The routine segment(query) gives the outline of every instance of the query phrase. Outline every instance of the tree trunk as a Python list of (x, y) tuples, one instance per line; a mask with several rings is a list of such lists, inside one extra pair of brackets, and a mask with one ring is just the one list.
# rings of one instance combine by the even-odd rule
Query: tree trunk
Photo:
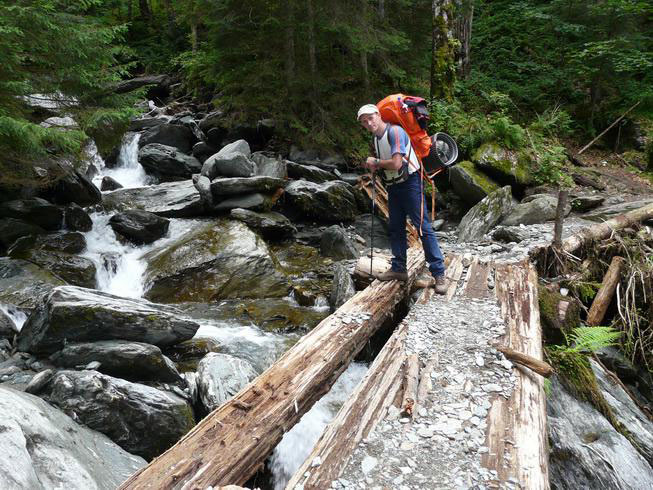
[(385, 1), (383, 0), (379, 0), (378, 3), (378, 15), (380, 19), (384, 19), (385, 17)]
[(560, 248), (562, 244), (562, 239), (563, 225), (565, 214), (565, 209), (567, 204), (568, 196), (568, 191), (564, 190), (560, 190), (558, 194), (558, 200), (557, 204), (554, 228), (554, 234), (553, 243), (554, 247)]
[(361, 50), (360, 57), (362, 73), (365, 99), (368, 99), (370, 96), (370, 84), (368, 66), (368, 55), (365, 50)]
[(457, 51), (457, 58), (458, 76), (463, 79), (467, 78), (470, 72), (471, 67), (470, 58), (470, 51), (473, 20), (474, 6), (469, 0), (457, 0), (455, 5), (456, 7), (455, 24), (455, 38), (459, 43), (459, 48)]
[(148, 2), (148, 0), (139, 0), (139, 6), (140, 16), (143, 20), (147, 20), (151, 19), (151, 11)]
[(294, 84), (295, 76), (295, 50), (294, 7), (294, 0), (291, 0), (287, 2), (285, 9), (287, 14), (285, 32), (285, 43), (284, 47), (285, 53), (285, 68), (286, 82), (288, 93), (292, 94), (291, 86)]
[(312, 0), (306, 0), (308, 20), (308, 38), (309, 62), (311, 79), (312, 99), (313, 104), (317, 106), (317, 71), (316, 52), (315, 29), (314, 31), (315, 18)]
[(197, 20), (195, 16), (194, 15), (191, 19), (190, 23), (191, 33), (191, 46), (192, 52), (194, 55), (197, 51), (198, 43)]
[(614, 295), (616, 288), (619, 283), (622, 269), (625, 262), (624, 258), (615, 255), (612, 260), (603, 280), (600, 288), (591, 305), (587, 318), (587, 324), (591, 326), (597, 326), (601, 324)]
[(455, 55), (452, 31), (453, 11), (453, 0), (432, 0), (432, 32), (431, 55), (430, 88), (430, 97), (438, 99), (452, 100), (453, 96), (453, 87), (455, 76)]
[(154, 488), (162, 490), (177, 488), (205, 488), (231, 484), (243, 484), (256, 472), (287, 431), (292, 428), (322, 395), (326, 393), (371, 336), (392, 313), (396, 305), (410, 293), (410, 284), (424, 265), (423, 254), (410, 250), (408, 260), (409, 278), (408, 285), (393, 281), (386, 282), (376, 281), (369, 287), (357, 294), (305, 336), (262, 374), (241, 391), (238, 395), (218, 408), (203, 420), (178, 443), (127, 480), (120, 489)]

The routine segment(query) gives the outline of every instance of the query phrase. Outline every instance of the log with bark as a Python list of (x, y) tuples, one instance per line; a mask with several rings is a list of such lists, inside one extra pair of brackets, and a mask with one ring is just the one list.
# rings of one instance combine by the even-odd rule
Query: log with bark
[(550, 377), (554, 371), (552, 367), (546, 362), (510, 348), (505, 346), (497, 345), (496, 348), (499, 352), (503, 353), (506, 358), (516, 363), (526, 367), (538, 374), (545, 377)]
[(396, 305), (408, 295), (411, 283), (424, 264), (423, 254), (410, 250), (408, 256), (409, 281), (405, 283), (375, 281), (370, 287), (358, 293), (306, 335), (277, 361), (233, 398), (218, 408), (203, 420), (174, 446), (128, 479), (120, 489), (155, 489), (192, 488), (202, 489), (230, 484), (242, 485), (256, 472), (283, 436), (321, 396), (325, 394), (379, 326), (391, 316)]
[(603, 280), (602, 284), (593, 301), (587, 317), (587, 325), (594, 326), (600, 325), (611, 302), (620, 279), (622, 269), (625, 262), (624, 258), (615, 255), (612, 260)]
[(419, 380), (419, 366), (420, 362), (417, 354), (411, 354), (406, 359), (404, 374), (403, 397), (402, 399), (401, 410), (402, 415), (412, 417), (417, 400)]

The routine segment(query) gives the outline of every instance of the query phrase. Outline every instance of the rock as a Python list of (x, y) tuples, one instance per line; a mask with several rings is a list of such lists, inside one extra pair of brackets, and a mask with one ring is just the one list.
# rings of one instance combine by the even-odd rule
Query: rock
[(197, 370), (199, 395), (206, 410), (210, 412), (230, 399), (258, 375), (250, 363), (227, 354), (217, 353), (208, 353), (200, 362)]
[(59, 371), (50, 383), (47, 398), (49, 402), (68, 413), (74, 413), (81, 423), (107, 436), (128, 452), (141, 456), (149, 460), (159, 455), (175, 443), (195, 425), (191, 407), (179, 396), (147, 386), (104, 375), (94, 371)]
[(651, 204), (653, 203), (653, 199), (644, 199), (642, 200), (632, 201), (604, 206), (601, 206), (595, 209), (591, 212), (584, 215), (583, 218), (596, 221), (603, 221), (611, 218), (617, 215), (625, 213)]
[(40, 227), (15, 218), (0, 218), (0, 252), (11, 247), (14, 242), (22, 237), (27, 237), (47, 233), (44, 229)]
[(0, 435), (0, 488), (32, 489), (63, 488), (73, 490), (113, 490), (146, 463), (142, 458), (129, 454), (103, 435), (80, 425), (63, 413), (37, 397), (0, 386), (0, 424), (4, 429)]
[[(517, 204), (508, 215), (504, 217), (501, 223), (505, 226), (516, 226), (522, 224), (527, 225), (547, 222), (555, 219), (558, 199), (556, 197), (544, 194), (537, 194), (524, 199), (521, 203)], [(569, 214), (571, 206), (567, 205), (565, 212), (565, 216)]]
[(184, 236), (175, 241), (153, 250), (144, 256), (148, 264), (146, 275), (148, 282), (151, 286), (146, 295), (150, 300), (162, 302), (211, 301), (226, 298), (248, 298), (279, 297), (287, 295), (289, 285), (284, 275), (276, 270), (275, 263), (265, 242), (239, 221), (219, 220), (215, 222), (206, 222), (200, 223)]
[(116, 83), (114, 90), (117, 94), (130, 92), (139, 88), (147, 86), (154, 86), (156, 95), (160, 98), (167, 97), (170, 93), (170, 88), (172, 81), (169, 75), (163, 74), (155, 74), (153, 75), (145, 75), (126, 80), (122, 80)]
[(286, 203), (285, 208), (289, 214), (323, 222), (331, 222), (352, 221), (357, 214), (357, 203), (351, 186), (342, 181), (332, 181), (321, 184), (305, 181), (294, 181), (287, 185), (285, 191)]
[(472, 206), (476, 204), (489, 194), (499, 189), (499, 186), (469, 161), (463, 161), (454, 166), (449, 169), (449, 181), (455, 193), (461, 197), (468, 205)]
[(25, 388), (24, 392), (32, 394), (37, 394), (41, 392), (46, 385), (47, 385), (54, 375), (54, 370), (50, 369), (45, 370), (40, 372), (34, 376)]
[(364, 475), (368, 475), (376, 466), (378, 462), (378, 460), (377, 459), (369, 455), (364, 457), (363, 460), (361, 464), (361, 468)]
[(170, 119), (169, 116), (165, 116), (161, 117), (145, 117), (131, 120), (128, 127), (128, 131), (137, 132), (167, 123), (168, 123)]
[(494, 178), (499, 182), (505, 184), (513, 185), (519, 188), (527, 186), (533, 182), (530, 166), (527, 162), (519, 159), (515, 153), (501, 147), (495, 143), (486, 143), (479, 148), (474, 154), (472, 159), (475, 164), (488, 175)]
[(109, 224), (116, 234), (120, 235), (130, 242), (139, 245), (151, 243), (163, 237), (167, 234), (169, 226), (169, 220), (147, 211), (139, 210), (129, 210), (124, 212), (113, 215), (109, 220)]
[(215, 147), (204, 141), (200, 141), (194, 145), (192, 149), (192, 155), (202, 164), (212, 155), (216, 153), (217, 149)]
[(67, 228), (72, 231), (77, 231), (86, 232), (92, 230), (92, 221), (87, 212), (76, 203), (72, 203), (64, 208), (64, 223)]
[(360, 174), (356, 173), (343, 172), (340, 176), (342, 180), (349, 184), (353, 186), (356, 186), (360, 177)]
[(73, 118), (69, 116), (61, 117), (54, 116), (48, 118), (39, 124), (41, 127), (48, 128), (54, 128), (66, 130), (75, 129), (79, 129), (79, 125), (77, 123)]
[(242, 177), (226, 178), (217, 178), (212, 181), (210, 187), (214, 202), (224, 200), (226, 196), (230, 196), (242, 194), (257, 193), (270, 193), (284, 187), (286, 183), (285, 180), (272, 177), (262, 176), (256, 176), (247, 178)]
[(334, 275), (329, 302), (332, 311), (334, 311), (356, 294), (354, 282), (346, 266), (341, 263), (336, 263), (334, 269)]
[(49, 201), (57, 204), (64, 205), (75, 203), (81, 206), (89, 206), (102, 202), (102, 195), (100, 191), (91, 181), (88, 177), (77, 170), (69, 162), (62, 162), (57, 166), (65, 171), (64, 176), (58, 176), (52, 185), (49, 186), (38, 194)]
[(211, 193), (211, 188), (210, 186), (211, 182), (208, 177), (204, 176), (200, 174), (194, 174), (192, 177), (192, 181), (194, 186), (199, 193), (203, 208), (207, 211), (213, 210), (214, 203), (213, 202), (213, 197)]
[(88, 343), (68, 343), (59, 351), (52, 355), (50, 359), (55, 365), (67, 368), (76, 368), (87, 365), (91, 362), (96, 361), (101, 365), (96, 370), (108, 375), (134, 381), (156, 381), (177, 383), (181, 382), (181, 377), (173, 362), (161, 352), (160, 348), (150, 344), (117, 340), (110, 340)]
[(582, 195), (571, 198), (571, 207), (573, 211), (581, 213), (591, 210), (601, 205), (605, 201), (605, 197), (598, 195)]
[(196, 323), (179, 317), (180, 311), (170, 306), (154, 304), (145, 300), (124, 298), (93, 290), (70, 286), (62, 286), (54, 289), (30, 316), (20, 332), (18, 346), (21, 351), (37, 353), (52, 353), (62, 348), (66, 342), (84, 342), (104, 340), (128, 340), (145, 342), (160, 346), (171, 345), (191, 338), (200, 326)]
[(519, 232), (514, 229), (508, 228), (504, 226), (498, 226), (492, 231), (491, 235), (492, 239), (501, 242), (508, 243), (512, 242), (519, 243), (525, 239)]
[[(374, 218), (374, 225), (372, 226), (372, 214), (364, 214), (356, 217), (354, 224), (357, 234), (365, 240), (365, 246), (369, 248), (371, 245), (371, 241), (373, 241), (374, 248), (387, 249), (391, 248), (385, 222), (376, 216)], [(374, 233), (371, 237), (372, 228)]]
[(7, 339), (13, 339), (14, 335), (18, 333), (18, 329), (12, 318), (0, 307), (0, 338)]
[(0, 304), (13, 304), (23, 308), (33, 308), (40, 302), (41, 298), (45, 296), (57, 286), (65, 284), (65, 282), (51, 273), (51, 272), (24, 260), (19, 260), (7, 258), (0, 258)]
[[(574, 399), (562, 386), (555, 377), (552, 381), (551, 392), (546, 398), (547, 404), (547, 424), (549, 435), (549, 477), (552, 488), (565, 489), (594, 488), (653, 488), (653, 473), (649, 464), (623, 435), (617, 432), (601, 413), (588, 403)], [(597, 453), (601, 457), (597, 461)]]
[(472, 208), (463, 218), (458, 227), (458, 243), (465, 242), (478, 241), (499, 222), (505, 216), (510, 213), (513, 207), (513, 201), (510, 186), (506, 186), (486, 197)]
[(335, 175), (332, 173), (321, 169), (313, 165), (304, 165), (292, 162), (287, 160), (286, 164), (287, 166), (288, 176), (293, 179), (302, 179), (317, 183), (323, 183), (335, 180)]
[(247, 209), (253, 211), (261, 211), (265, 212), (270, 210), (276, 201), (273, 195), (267, 195), (259, 193), (252, 193), (250, 194), (236, 196), (223, 200), (213, 206), (213, 210), (217, 212), (223, 212), (238, 208)]
[(201, 130), (198, 125), (191, 112), (181, 113), (176, 115), (170, 120), (170, 124), (182, 125), (190, 129), (192, 133), (197, 140), (205, 140), (205, 135)]
[(147, 173), (154, 175), (162, 181), (172, 181), (185, 179), (189, 179), (195, 173), (200, 172), (202, 165), (195, 157), (187, 155), (178, 151), (175, 147), (157, 143), (151, 143), (140, 148), (138, 155), (139, 161)]
[(96, 270), (95, 263), (90, 259), (73, 254), (51, 250), (43, 249), (29, 249), (21, 253), (11, 253), (12, 257), (26, 260), (36, 265), (62, 279), (67, 283), (83, 287), (94, 288), (96, 284)]
[(201, 216), (204, 211), (203, 205), (198, 191), (191, 180), (179, 182), (172, 182), (139, 188), (121, 189), (112, 192), (104, 196), (104, 206), (106, 210), (121, 211), (132, 209), (141, 209), (165, 217), (188, 217)]
[(210, 129), (205, 133), (207, 142), (212, 146), (216, 148), (222, 147), (225, 143), (225, 138), (227, 134), (226, 128), (215, 127)]
[(29, 223), (49, 231), (57, 230), (61, 228), (63, 223), (63, 210), (58, 206), (54, 205), (42, 198), (25, 199), (8, 201), (0, 203), (0, 218), (11, 218)]
[(279, 213), (273, 212), (268, 212), (258, 213), (250, 210), (239, 208), (230, 210), (230, 218), (244, 222), (248, 226), (261, 234), (265, 238), (269, 240), (281, 240), (293, 236), (297, 231), (293, 224), (286, 217)]
[(252, 161), (257, 165), (257, 175), (277, 178), (282, 179), (287, 179), (288, 175), (287, 162), (280, 158), (272, 158), (267, 156), (261, 152), (256, 152), (251, 155)]
[(209, 113), (205, 117), (200, 120), (199, 125), (200, 129), (206, 134), (210, 129), (214, 128), (218, 128), (222, 129), (224, 126), (224, 112), (220, 110), (216, 110)]
[(121, 184), (113, 178), (109, 176), (104, 176), (102, 179), (100, 189), (102, 191), (111, 191), (119, 189), (124, 187)]
[(69, 254), (78, 254), (83, 252), (86, 248), (86, 240), (83, 234), (78, 232), (57, 232), (52, 234), (34, 235), (22, 238), (15, 243), (13, 247), (9, 250), (9, 255), (15, 258), (24, 258), (31, 251), (52, 251), (61, 252)]
[(181, 153), (190, 154), (192, 147), (196, 140), (196, 138), (192, 131), (187, 126), (164, 123), (149, 128), (142, 134), (138, 143), (139, 149), (147, 145), (155, 143), (178, 149)]
[(249, 145), (245, 140), (239, 140), (225, 146), (217, 153), (208, 158), (204, 163), (201, 170), (201, 174), (212, 180), (219, 176), (234, 177), (250, 177), (254, 175), (256, 171), (256, 166), (250, 158), (251, 152)]
[(349, 259), (354, 259), (358, 258), (358, 252), (342, 227), (338, 225), (332, 225), (323, 233), (321, 239), (320, 250), (323, 255), (331, 257), (336, 260)]
[(211, 352), (222, 352), (223, 346), (214, 339), (210, 338), (193, 336), (193, 338), (166, 348), (166, 355), (174, 361), (180, 371), (196, 371), (200, 360), (207, 354)]
[(605, 185), (596, 179), (586, 175), (576, 173), (572, 173), (572, 178), (575, 184), (586, 187), (591, 187), (599, 191), (603, 191), (607, 188)]

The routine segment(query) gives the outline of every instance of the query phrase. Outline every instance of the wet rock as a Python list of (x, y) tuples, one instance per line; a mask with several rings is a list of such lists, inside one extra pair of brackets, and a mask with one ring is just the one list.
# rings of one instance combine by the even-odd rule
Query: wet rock
[(138, 245), (151, 243), (161, 238), (167, 234), (169, 226), (169, 220), (147, 211), (139, 210), (129, 210), (124, 212), (115, 214), (110, 218), (109, 223), (114, 232), (123, 237), (130, 242)]
[(18, 332), (18, 329), (11, 317), (4, 312), (3, 309), (0, 309), (0, 338), (13, 339), (14, 335)]
[(486, 197), (469, 211), (462, 219), (458, 227), (458, 242), (465, 242), (478, 241), (499, 222), (505, 216), (509, 214), (513, 207), (513, 200), (510, 187), (506, 186)]
[(64, 208), (64, 223), (67, 228), (72, 231), (77, 231), (86, 232), (92, 230), (92, 221), (87, 212), (76, 203), (72, 203)]
[(26, 260), (36, 265), (62, 279), (67, 283), (78, 286), (90, 288), (94, 288), (96, 284), (96, 268), (94, 262), (87, 258), (79, 256), (74, 254), (44, 249), (30, 249), (22, 253), (12, 253), (12, 257), (15, 257)]
[(334, 268), (334, 275), (331, 292), (329, 299), (329, 303), (332, 311), (337, 309), (348, 300), (355, 295), (356, 292), (354, 282), (346, 266), (341, 263), (337, 263)]
[(0, 303), (13, 304), (22, 308), (32, 308), (38, 304), (40, 300), (56, 287), (65, 284), (63, 280), (57, 277), (51, 272), (27, 261), (7, 258), (0, 258)]
[(192, 146), (195, 142), (196, 138), (192, 131), (187, 126), (164, 123), (149, 128), (143, 133), (138, 143), (139, 149), (147, 145), (155, 143), (178, 149), (182, 153), (188, 154), (192, 151)]
[(162, 117), (145, 117), (131, 120), (129, 124), (128, 131), (137, 132), (145, 130), (163, 124), (168, 123), (170, 119), (167, 115)]
[(26, 237), (46, 233), (44, 229), (36, 225), (31, 224), (21, 220), (12, 218), (0, 218), (0, 252), (11, 247), (14, 242), (22, 237)]
[(217, 149), (213, 146), (206, 142), (200, 141), (193, 146), (192, 151), (192, 155), (202, 164), (212, 155), (216, 153)]
[(106, 435), (126, 451), (143, 457), (149, 460), (159, 455), (179, 440), (195, 424), (191, 407), (179, 396), (147, 386), (104, 375), (94, 371), (62, 371), (57, 373), (50, 383), (47, 398), (50, 403), (70, 414), (74, 413), (79, 421), (89, 427)]
[(102, 202), (102, 195), (100, 191), (92, 182), (88, 177), (77, 170), (70, 163), (64, 162), (59, 166), (65, 170), (65, 174), (59, 178), (50, 186), (41, 192), (40, 196), (51, 202), (62, 205), (75, 203), (81, 206), (89, 206)]
[[(653, 488), (653, 473), (645, 458), (639, 454), (628, 440), (613, 428), (611, 424), (589, 403), (577, 400), (567, 393), (555, 377), (552, 381), (551, 393), (547, 397), (547, 421), (550, 445), (549, 462), (549, 476), (552, 488), (565, 489), (594, 488)], [(597, 464), (597, 454), (600, 455), (601, 464)]]
[(0, 437), (0, 488), (16, 488), (30, 489), (61, 488), (80, 490), (100, 489), (113, 490), (146, 463), (142, 458), (129, 454), (103, 435), (80, 425), (63, 413), (37, 397), (0, 386), (0, 424), (4, 429)]
[(22, 238), (15, 243), (10, 249), (9, 254), (14, 258), (25, 258), (23, 255), (30, 251), (53, 251), (71, 254), (78, 254), (82, 252), (86, 249), (86, 240), (83, 234), (78, 232), (58, 232), (50, 234), (34, 235)]
[(192, 181), (194, 186), (199, 193), (202, 204), (205, 210), (209, 211), (213, 209), (213, 198), (210, 186), (211, 182), (208, 177), (204, 176), (200, 174), (196, 174), (192, 176)]
[(352, 221), (357, 214), (357, 203), (351, 186), (342, 181), (334, 181), (318, 184), (307, 181), (294, 181), (287, 185), (285, 190), (286, 204), (285, 208), (288, 214), (300, 216), (304, 218), (319, 220), (321, 222), (329, 222)]
[[(374, 248), (387, 249), (391, 249), (385, 222), (376, 216), (374, 218), (374, 224), (372, 225), (372, 214), (364, 214), (356, 217), (353, 226), (355, 227), (356, 233), (364, 239), (366, 247), (370, 247), (373, 241)], [(374, 232), (372, 237), (372, 231)]]
[(186, 372), (190, 371), (195, 372), (200, 360), (206, 356), (209, 352), (221, 352), (223, 348), (220, 343), (213, 339), (200, 337), (195, 337), (170, 347), (166, 348), (166, 355), (175, 362), (178, 367), (179, 371)]
[(138, 155), (139, 162), (148, 174), (154, 175), (162, 181), (172, 181), (186, 179), (190, 179), (192, 175), (199, 172), (203, 165), (194, 157), (180, 152), (174, 147), (156, 143), (151, 143), (140, 148)]
[(54, 289), (32, 314), (21, 330), (18, 341), (20, 351), (39, 353), (51, 353), (61, 349), (66, 342), (84, 342), (104, 340), (128, 340), (145, 342), (160, 346), (166, 346), (191, 338), (200, 326), (196, 323), (179, 317), (179, 310), (170, 306), (153, 304), (145, 300), (123, 298), (106, 293), (72, 286), (62, 286)]
[(499, 189), (499, 186), (493, 180), (478, 169), (470, 161), (464, 161), (449, 169), (449, 181), (455, 193), (463, 199), (468, 205), (472, 206), (476, 204), (489, 194)]
[(203, 205), (198, 191), (190, 180), (179, 182), (172, 182), (139, 188), (117, 190), (105, 195), (104, 200), (104, 205), (107, 210), (122, 211), (130, 209), (141, 209), (165, 217), (191, 217), (203, 215), (204, 210)]
[(35, 394), (35, 395), (41, 392), (46, 385), (50, 382), (55, 373), (53, 369), (47, 369), (42, 371), (35, 375), (27, 385), (24, 390), (26, 393)]
[(208, 412), (212, 411), (230, 399), (258, 375), (250, 363), (227, 354), (217, 353), (209, 353), (200, 361), (197, 371), (198, 378), (197, 380), (200, 399)]
[[(537, 194), (524, 199), (522, 202), (513, 207), (512, 211), (502, 220), (502, 224), (506, 226), (514, 226), (522, 224), (527, 225), (546, 222), (555, 219), (558, 199), (556, 197), (544, 194)], [(569, 214), (571, 208), (568, 204), (565, 212), (565, 216)]]
[(217, 212), (226, 212), (238, 208), (247, 209), (253, 211), (258, 211), (265, 212), (271, 209), (275, 202), (274, 195), (257, 193), (253, 193), (243, 195), (235, 196), (222, 200), (213, 206), (213, 210)]
[(215, 202), (222, 200), (227, 196), (252, 193), (269, 193), (284, 187), (286, 183), (285, 180), (272, 177), (262, 176), (255, 176), (247, 178), (240, 177), (230, 178), (217, 178), (212, 181), (210, 186), (212, 195)]
[(148, 263), (147, 278), (151, 286), (145, 295), (154, 301), (163, 302), (212, 301), (217, 299), (238, 297), (245, 298), (274, 297), (286, 296), (289, 285), (283, 274), (277, 271), (270, 252), (264, 241), (239, 221), (220, 220), (201, 223), (184, 236), (148, 253), (145, 258)]
[(134, 381), (156, 381), (177, 383), (181, 381), (180, 375), (172, 361), (164, 355), (159, 348), (153, 345), (139, 342), (131, 342), (119, 340), (111, 340), (87, 343), (67, 343), (62, 350), (55, 353), (49, 358), (55, 365), (67, 368), (77, 368), (87, 365), (91, 362), (96, 361), (101, 365), (95, 369), (108, 375)]
[(42, 228), (46, 230), (52, 231), (60, 229), (63, 223), (63, 210), (58, 206), (54, 205), (42, 198), (32, 198), (28, 199), (14, 200), (0, 203), (0, 218), (11, 218), (23, 221)]
[(212, 180), (219, 176), (232, 177), (250, 177), (254, 175), (256, 170), (254, 162), (250, 159), (251, 151), (248, 143), (244, 140), (239, 140), (225, 146), (217, 153), (208, 158), (204, 163), (201, 170), (201, 174)]
[(250, 210), (239, 208), (231, 209), (230, 217), (243, 222), (248, 226), (261, 234), (265, 238), (271, 240), (281, 240), (292, 236), (296, 232), (296, 228), (286, 217), (279, 213), (273, 212), (266, 212), (258, 213)]
[(104, 176), (102, 179), (100, 189), (102, 191), (111, 191), (119, 189), (124, 187), (118, 182), (118, 181), (113, 178), (109, 176)]
[(251, 155), (252, 161), (257, 165), (257, 175), (277, 178), (282, 179), (287, 179), (288, 175), (287, 162), (280, 158), (272, 158), (267, 156), (261, 152), (256, 152)]
[(358, 253), (351, 240), (341, 226), (337, 225), (332, 225), (323, 232), (321, 239), (320, 250), (323, 255), (334, 258), (335, 260), (350, 259), (355, 259), (358, 257)]
[(291, 161), (287, 161), (288, 176), (293, 179), (301, 179), (317, 183), (322, 183), (332, 181), (336, 178), (333, 173), (323, 170), (313, 165), (301, 164), (295, 163)]
[(514, 152), (501, 147), (495, 143), (486, 143), (479, 148), (474, 154), (472, 159), (475, 165), (499, 182), (516, 186), (522, 188), (531, 184), (533, 175), (528, 162), (520, 160)]
[(571, 200), (571, 207), (573, 211), (583, 213), (591, 210), (601, 205), (605, 201), (605, 197), (598, 195), (580, 195), (582, 196), (573, 197)]

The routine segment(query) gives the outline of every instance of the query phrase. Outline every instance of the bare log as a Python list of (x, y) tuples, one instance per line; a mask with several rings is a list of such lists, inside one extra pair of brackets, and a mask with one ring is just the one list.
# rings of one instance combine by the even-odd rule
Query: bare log
[(590, 147), (608, 131), (613, 127), (620, 121), (630, 112), (639, 105), (641, 101), (639, 101), (632, 106), (623, 114), (618, 118), (609, 126), (579, 151), (578, 155), (582, 154), (584, 151)]
[(554, 247), (560, 248), (562, 244), (562, 237), (563, 225), (565, 214), (565, 209), (567, 204), (568, 196), (568, 191), (564, 190), (560, 190), (558, 194), (558, 199), (556, 211), (554, 230), (554, 234), (553, 243)]
[(414, 406), (417, 400), (417, 396), (419, 377), (419, 358), (417, 354), (411, 354), (406, 359), (405, 367), (404, 388), (403, 397), (401, 407), (401, 413), (412, 418), (414, 411)]
[(391, 257), (389, 256), (375, 253), (372, 262), (372, 268), (370, 272), (370, 261), (369, 257), (360, 257), (357, 262), (354, 271), (354, 275), (357, 279), (364, 280), (369, 280), (376, 277), (379, 274), (388, 270), (391, 266)]
[(438, 364), (438, 358), (436, 353), (433, 356), (429, 358), (421, 372), (419, 384), (417, 392), (417, 401), (413, 411), (417, 411), (419, 406), (423, 405), (432, 386), (431, 377), (431, 373)]
[[(358, 293), (306, 335), (277, 361), (232, 399), (218, 408), (203, 420), (174, 446), (128, 479), (120, 489), (142, 489), (205, 488), (231, 484), (242, 485), (249, 479), (282, 438), (283, 434), (299, 421), (301, 417), (328, 390), (369, 338), (391, 314), (396, 306), (411, 290), (397, 281), (383, 282), (375, 281), (370, 287)], [(410, 250), (408, 257), (409, 284), (424, 265), (423, 254)], [(352, 318), (354, 313), (369, 315), (368, 319)], [(251, 408), (245, 411), (240, 407), (243, 403)]]
[(550, 377), (554, 371), (552, 367), (546, 362), (504, 346), (496, 346), (496, 348), (499, 352), (503, 353), (506, 358), (514, 362), (524, 366), (544, 377)]
[[(517, 380), (511, 397), (507, 400), (500, 396), (493, 398), (489, 414), (486, 445), (490, 451), (482, 456), (482, 465), (497, 472), (499, 481), (506, 481), (512, 477), (517, 479), (520, 487), (532, 490), (549, 489), (545, 399), (543, 387), (543, 378), (525, 370), (518, 369), (515, 374)], [(496, 265), (496, 293), (507, 329), (505, 338), (511, 348), (537, 359), (541, 359), (542, 353), (538, 302), (537, 275), (532, 264), (524, 262), (514, 265)]]
[[(368, 435), (385, 414), (400, 389), (403, 379), (402, 366), (404, 358), (404, 343), (407, 331), (407, 322), (402, 322), (374, 360), (365, 376), (356, 389), (341, 408), (335, 418), (327, 427), (310, 454), (286, 486), (287, 490), (295, 489), (298, 485), (305, 490), (319, 490), (330, 487), (332, 481), (338, 478), (359, 442)], [(312, 463), (318, 459), (322, 464), (313, 468)], [(309, 476), (305, 476), (308, 471)]]
[(602, 284), (593, 301), (587, 317), (587, 324), (593, 326), (600, 325), (611, 302), (620, 279), (622, 269), (625, 262), (624, 258), (615, 255), (612, 260), (603, 280)]

